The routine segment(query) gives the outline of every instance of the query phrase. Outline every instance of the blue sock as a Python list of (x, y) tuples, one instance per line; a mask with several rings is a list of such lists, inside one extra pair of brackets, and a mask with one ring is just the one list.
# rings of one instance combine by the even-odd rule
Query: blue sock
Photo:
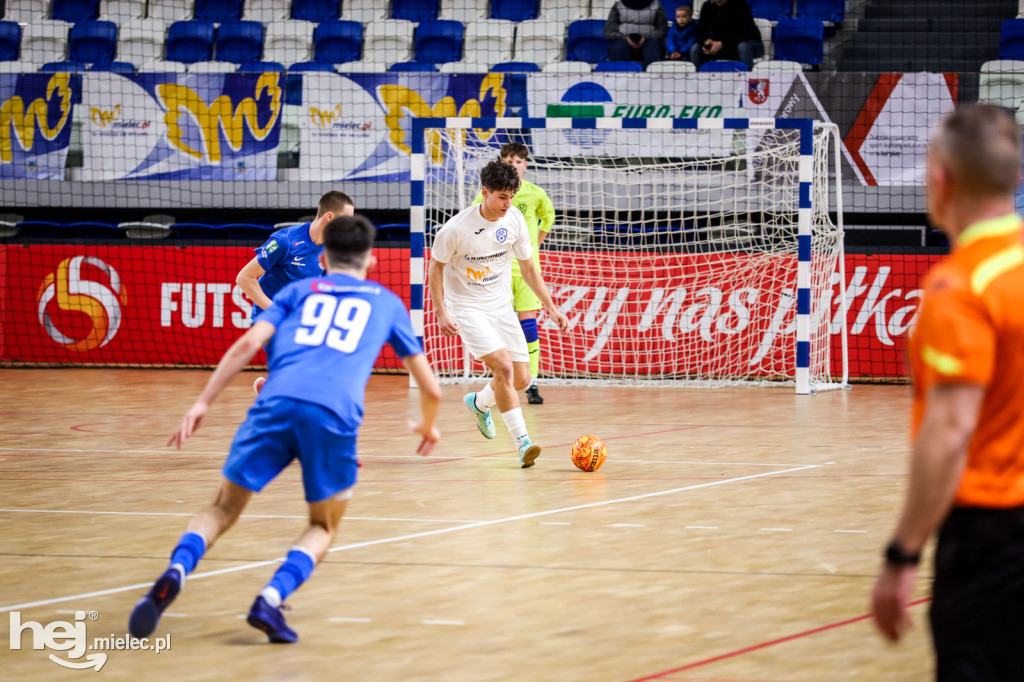
[(276, 589), (282, 602), (302, 584), (312, 573), (315, 567), (314, 559), (307, 552), (297, 549), (291, 549), (288, 554), (285, 562), (279, 567), (266, 587)]
[(525, 319), (519, 321), (527, 343), (530, 343), (539, 340), (539, 336), (537, 322), (535, 318)]
[(197, 564), (204, 554), (206, 550), (206, 544), (203, 538), (199, 534), (192, 532), (186, 532), (181, 538), (171, 557), (170, 563), (183, 565), (186, 575), (192, 572)]

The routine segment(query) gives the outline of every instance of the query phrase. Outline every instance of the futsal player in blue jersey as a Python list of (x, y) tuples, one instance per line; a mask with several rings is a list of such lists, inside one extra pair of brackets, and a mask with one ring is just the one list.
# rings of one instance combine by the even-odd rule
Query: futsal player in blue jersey
[(328, 223), (323, 232), (325, 249), (319, 260), (328, 274), (292, 283), (283, 288), (250, 329), (228, 350), (168, 444), (180, 447), (198, 428), (216, 396), (266, 342), (272, 349), (268, 381), (236, 434), (223, 469), (223, 477), (212, 504), (194, 516), (170, 557), (170, 565), (132, 612), (128, 628), (134, 637), (148, 637), (155, 629), (162, 613), (175, 598), (205, 552), (238, 519), (254, 492), (259, 492), (297, 457), (301, 466), (305, 497), (309, 506), (309, 524), (251, 607), (247, 623), (265, 632), (272, 642), (296, 642), (299, 636), (285, 622), (280, 605), (308, 578), (330, 547), (357, 480), (356, 437), (362, 419), (365, 386), (383, 344), (390, 344), (421, 388), (421, 420), (409, 427), (422, 438), (417, 451), (426, 456), (440, 437), (434, 425), (442, 393), (411, 327), (409, 314), (401, 300), (379, 283), (365, 279), (371, 256), (375, 228), (363, 217), (339, 217)]
[[(354, 203), (347, 195), (339, 191), (328, 191), (319, 201), (316, 218), (311, 222), (275, 231), (263, 245), (255, 250), (257, 255), (236, 275), (236, 282), (242, 290), (253, 302), (252, 321), (256, 321), (264, 311), (270, 307), (273, 297), (287, 284), (308, 277), (314, 277), (322, 274), (319, 259), (324, 241), (323, 234), (325, 226), (336, 217), (352, 216), (354, 212)], [(258, 393), (266, 379), (259, 376), (254, 383), (254, 388)]]

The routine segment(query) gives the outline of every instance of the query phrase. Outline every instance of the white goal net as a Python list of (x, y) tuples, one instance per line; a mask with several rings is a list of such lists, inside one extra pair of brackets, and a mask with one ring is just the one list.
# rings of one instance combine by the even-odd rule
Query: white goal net
[[(540, 250), (541, 270), (556, 304), (571, 319), (571, 334), (561, 335), (541, 312), (541, 383), (601, 382), (642, 386), (665, 382), (703, 386), (794, 382), (796, 376), (800, 135), (798, 130), (646, 130), (542, 131), (546, 134), (600, 134), (604, 149), (635, 148), (655, 152), (648, 156), (547, 156), (537, 131), (506, 129), (491, 131), (436, 129), (426, 131), (424, 190), (426, 267), (433, 236), (450, 217), (471, 203), (479, 190), (479, 171), (506, 141), (526, 142), (532, 152), (526, 177), (548, 192), (558, 216)], [(845, 382), (844, 325), (831, 332), (833, 303), (841, 300), (842, 231), (828, 214), (840, 209), (833, 199), (834, 128), (819, 124), (814, 131), (810, 288), (811, 296), (809, 373), (812, 390), (834, 387)], [(473, 380), (486, 376), (486, 368), (465, 353), (459, 339), (441, 336), (424, 286), (424, 336), (426, 352), (442, 381)], [(636, 145), (629, 140), (645, 134), (660, 134), (657, 144)]]

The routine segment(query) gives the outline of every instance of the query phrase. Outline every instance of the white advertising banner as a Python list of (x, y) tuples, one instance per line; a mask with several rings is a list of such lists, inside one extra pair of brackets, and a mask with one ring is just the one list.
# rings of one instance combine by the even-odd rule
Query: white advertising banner
[[(548, 74), (530, 75), (528, 82), (528, 106), (530, 116), (593, 118), (598, 117), (631, 118), (731, 118), (746, 116), (740, 102), (747, 85), (747, 74), (731, 73), (695, 74), (683, 76), (669, 74), (645, 74), (644, 78), (618, 73), (596, 73), (585, 77), (569, 74)], [(534, 130), (533, 138), (537, 153), (548, 156), (599, 156), (622, 157), (648, 156), (696, 157), (725, 156), (732, 153), (733, 131), (572, 130)]]
[(276, 73), (176, 74), (170, 73), (122, 74), (100, 72), (84, 74), (83, 104), (86, 114), (83, 129), (84, 165), (82, 179), (88, 181), (128, 179), (193, 180), (276, 180), (277, 157), (284, 93), (283, 75)]

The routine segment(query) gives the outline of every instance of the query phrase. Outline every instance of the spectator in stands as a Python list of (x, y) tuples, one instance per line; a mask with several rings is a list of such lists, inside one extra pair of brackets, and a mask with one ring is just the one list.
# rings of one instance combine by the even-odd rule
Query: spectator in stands
[(692, 18), (692, 6), (683, 5), (676, 8), (676, 21), (671, 26), (668, 32), (666, 45), (669, 60), (689, 60), (691, 48), (696, 43), (696, 26)]
[(609, 40), (609, 59), (613, 61), (640, 61), (645, 68), (649, 63), (663, 59), (664, 51), (664, 40), (667, 33), (667, 18), (659, 0), (617, 0), (610, 11), (604, 30), (604, 37)]
[(690, 60), (699, 68), (705, 61), (720, 60), (737, 60), (745, 63), (748, 69), (752, 68), (754, 60), (764, 55), (764, 48), (759, 30), (754, 21), (750, 7), (745, 0), (707, 0), (702, 7), (701, 14), (696, 31), (697, 35), (696, 41), (690, 52)]

